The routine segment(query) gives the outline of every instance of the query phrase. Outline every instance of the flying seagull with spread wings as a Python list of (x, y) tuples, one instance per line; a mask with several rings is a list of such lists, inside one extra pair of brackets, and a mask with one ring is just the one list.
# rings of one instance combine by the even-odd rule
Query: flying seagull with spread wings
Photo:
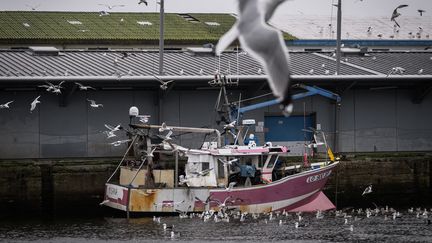
[(8, 108), (9, 109), (10, 108), (9, 105), (10, 104), (14, 102), (13, 100), (6, 103), (2, 104), (0, 104), (0, 109)]
[(41, 96), (40, 95), (34, 99), (31, 104), (30, 113), (35, 109), (37, 104), (40, 103), (42, 103), (38, 100)]
[(237, 21), (229, 31), (221, 37), (216, 47), (216, 52), (219, 56), (232, 42), (238, 38), (243, 48), (263, 65), (265, 73), (268, 74), (268, 83), (273, 93), (278, 99), (285, 114), (288, 115), (292, 112), (293, 107), (292, 103), (291, 94), (290, 76), (288, 52), (284, 42), (280, 31), (268, 25), (267, 22), (272, 16), (275, 10), (284, 0), (267, 0), (263, 1), (257, 0), (238, 0), (238, 17)]
[(170, 83), (175, 81), (173, 80), (163, 81), (162, 79), (155, 75), (153, 75), (160, 83), (160, 88), (163, 90), (167, 90), (169, 82)]
[(401, 14), (397, 11), (398, 9), (407, 7), (409, 6), (405, 4), (401, 4), (403, 5), (400, 5), (394, 9), (394, 10), (391, 17), (391, 21), (395, 22), (395, 26), (396, 24), (400, 29), (400, 26), (398, 22), (397, 23), (396, 18), (400, 16)]

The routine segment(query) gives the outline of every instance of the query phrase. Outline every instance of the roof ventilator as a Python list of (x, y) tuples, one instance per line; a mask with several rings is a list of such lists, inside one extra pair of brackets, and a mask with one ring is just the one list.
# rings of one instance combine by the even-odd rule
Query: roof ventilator
[(59, 56), (60, 53), (59, 49), (58, 49), (54, 47), (46, 47), (30, 46), (29, 48), (33, 55), (36, 56)]
[(201, 22), (197, 19), (188, 14), (179, 14), (177, 15), (183, 18), (187, 21), (193, 23), (197, 23)]
[(368, 50), (368, 48), (366, 47), (359, 47), (357, 48), (341, 48), (341, 52), (343, 56), (365, 56), (367, 54)]
[(215, 55), (215, 51), (213, 47), (209, 45), (201, 47), (192, 47), (186, 48), (186, 52), (194, 56), (202, 56)]

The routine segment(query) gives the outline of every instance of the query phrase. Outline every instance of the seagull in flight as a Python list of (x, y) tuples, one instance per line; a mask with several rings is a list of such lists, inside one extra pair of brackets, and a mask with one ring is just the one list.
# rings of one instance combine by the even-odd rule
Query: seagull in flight
[(372, 184), (369, 185), (369, 186), (365, 188), (364, 192), (362, 193), (362, 197), (363, 196), (372, 192)]
[(0, 104), (0, 109), (8, 108), (9, 109), (10, 108), (9, 105), (10, 104), (15, 101), (12, 101), (14, 100), (7, 102), (8, 103)]
[(31, 104), (30, 113), (35, 109), (37, 104), (40, 103), (42, 103), (38, 100), (41, 96), (40, 95), (34, 99)]
[(150, 119), (151, 115), (140, 115), (136, 116), (138, 117), (140, 122), (145, 124), (149, 122), (149, 117)]
[(121, 144), (126, 143), (132, 140), (128, 139), (126, 140), (121, 140), (110, 143), (112, 145), (116, 147), (116, 146), (120, 146)]
[(190, 173), (195, 174), (201, 176), (205, 176), (209, 174), (212, 169), (213, 171), (213, 168), (209, 168), (211, 169), (206, 169), (201, 171), (193, 172)]
[(31, 7), (29, 8), (33, 11), (36, 11), (37, 9), (40, 5), (41, 4), (36, 5), (32, 5), (26, 4), (26, 6)]
[(81, 84), (77, 82), (74, 83), (77, 84), (79, 89), (82, 90), (86, 90), (91, 89), (96, 90), (96, 89), (90, 86), (86, 86)]
[(400, 26), (396, 20), (396, 18), (400, 16), (401, 15), (397, 10), (401, 8), (407, 7), (409, 6), (405, 4), (401, 4), (403, 5), (400, 5), (394, 9), (394, 10), (391, 17), (391, 21), (395, 22), (395, 23), (400, 29)]
[(220, 55), (234, 40), (238, 39), (245, 50), (261, 63), (265, 71), (268, 75), (268, 83), (274, 95), (278, 100), (285, 115), (289, 115), (293, 108), (291, 96), (290, 75), (288, 53), (280, 31), (268, 25), (267, 22), (272, 16), (275, 10), (284, 0), (266, 0), (262, 5), (260, 0), (238, 0), (238, 14), (239, 18), (232, 28), (225, 34), (221, 37), (216, 47), (216, 54)]
[(426, 10), (420, 9), (417, 10), (419, 13), (421, 17), (425, 11), (426, 13)]
[(44, 85), (40, 85), (37, 87), (41, 87), (46, 89), (46, 91), (51, 92), (57, 94), (61, 93), (61, 89), (64, 87), (60, 86), (66, 81), (62, 81), (57, 85), (55, 85), (49, 82), (45, 81), (46, 84)]
[(112, 132), (115, 132), (120, 130), (121, 129), (122, 129), (120, 124), (115, 127), (114, 127), (110, 125), (104, 124), (104, 126)]
[(161, 83), (160, 87), (162, 90), (166, 90), (168, 88), (168, 84), (172, 82), (174, 82), (174, 80), (164, 81), (158, 77), (154, 75), (153, 76)]
[(236, 120), (232, 122), (223, 126), (223, 128), (224, 130), (234, 128), (237, 121)]
[(103, 107), (103, 104), (95, 104), (97, 103), (93, 100), (88, 99), (86, 100), (90, 102), (90, 106), (93, 108), (96, 108)]
[(106, 135), (107, 135), (107, 139), (117, 136), (113, 131), (106, 131), (102, 132)]
[(123, 7), (126, 5), (116, 5), (102, 4), (98, 4), (98, 5), (107, 7), (110, 11), (111, 10), (116, 7)]
[(218, 160), (222, 162), (224, 164), (232, 165), (233, 163), (238, 161), (237, 157), (236, 159), (234, 159), (227, 161), (219, 158)]
[(142, 3), (146, 5), (147, 7), (148, 5), (148, 4), (147, 0), (139, 0), (138, 4), (141, 4)]

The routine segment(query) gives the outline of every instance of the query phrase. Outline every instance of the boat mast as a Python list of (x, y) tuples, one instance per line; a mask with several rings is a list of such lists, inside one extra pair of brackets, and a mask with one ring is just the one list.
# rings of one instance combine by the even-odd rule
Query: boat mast
[(163, 63), (164, 45), (164, 0), (160, 0), (160, 30), (159, 49), (159, 75), (163, 75)]
[(342, 15), (341, 6), (341, 0), (338, 0), (337, 9), (337, 31), (336, 50), (336, 75), (339, 75), (340, 73), (340, 68), (341, 50), (341, 19)]

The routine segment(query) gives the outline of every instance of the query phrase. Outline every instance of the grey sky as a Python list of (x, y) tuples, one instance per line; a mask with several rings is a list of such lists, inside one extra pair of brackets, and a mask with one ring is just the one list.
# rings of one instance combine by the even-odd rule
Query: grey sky
[[(99, 11), (108, 9), (98, 4), (108, 4), (110, 5), (123, 4), (127, 6), (123, 7), (116, 7), (111, 11), (134, 12), (152, 12), (159, 11), (155, 0), (148, 0), (150, 6), (138, 5), (138, 0), (1, 0), (0, 10), (30, 10), (30, 6), (38, 6), (36, 10), (45, 11)], [(343, 10), (343, 15), (348, 16), (390, 16), (394, 8), (400, 4), (407, 4), (410, 6), (399, 11), (404, 15), (411, 16), (418, 15), (417, 9), (422, 9), (426, 10), (425, 15), (432, 15), (432, 0), (342, 0)], [(236, 13), (236, 0), (165, 0), (166, 12), (205, 12)], [(336, 9), (331, 7), (332, 2), (336, 3), (338, 0), (293, 0), (285, 2), (278, 10), (278, 13), (301, 15), (335, 15)]]

